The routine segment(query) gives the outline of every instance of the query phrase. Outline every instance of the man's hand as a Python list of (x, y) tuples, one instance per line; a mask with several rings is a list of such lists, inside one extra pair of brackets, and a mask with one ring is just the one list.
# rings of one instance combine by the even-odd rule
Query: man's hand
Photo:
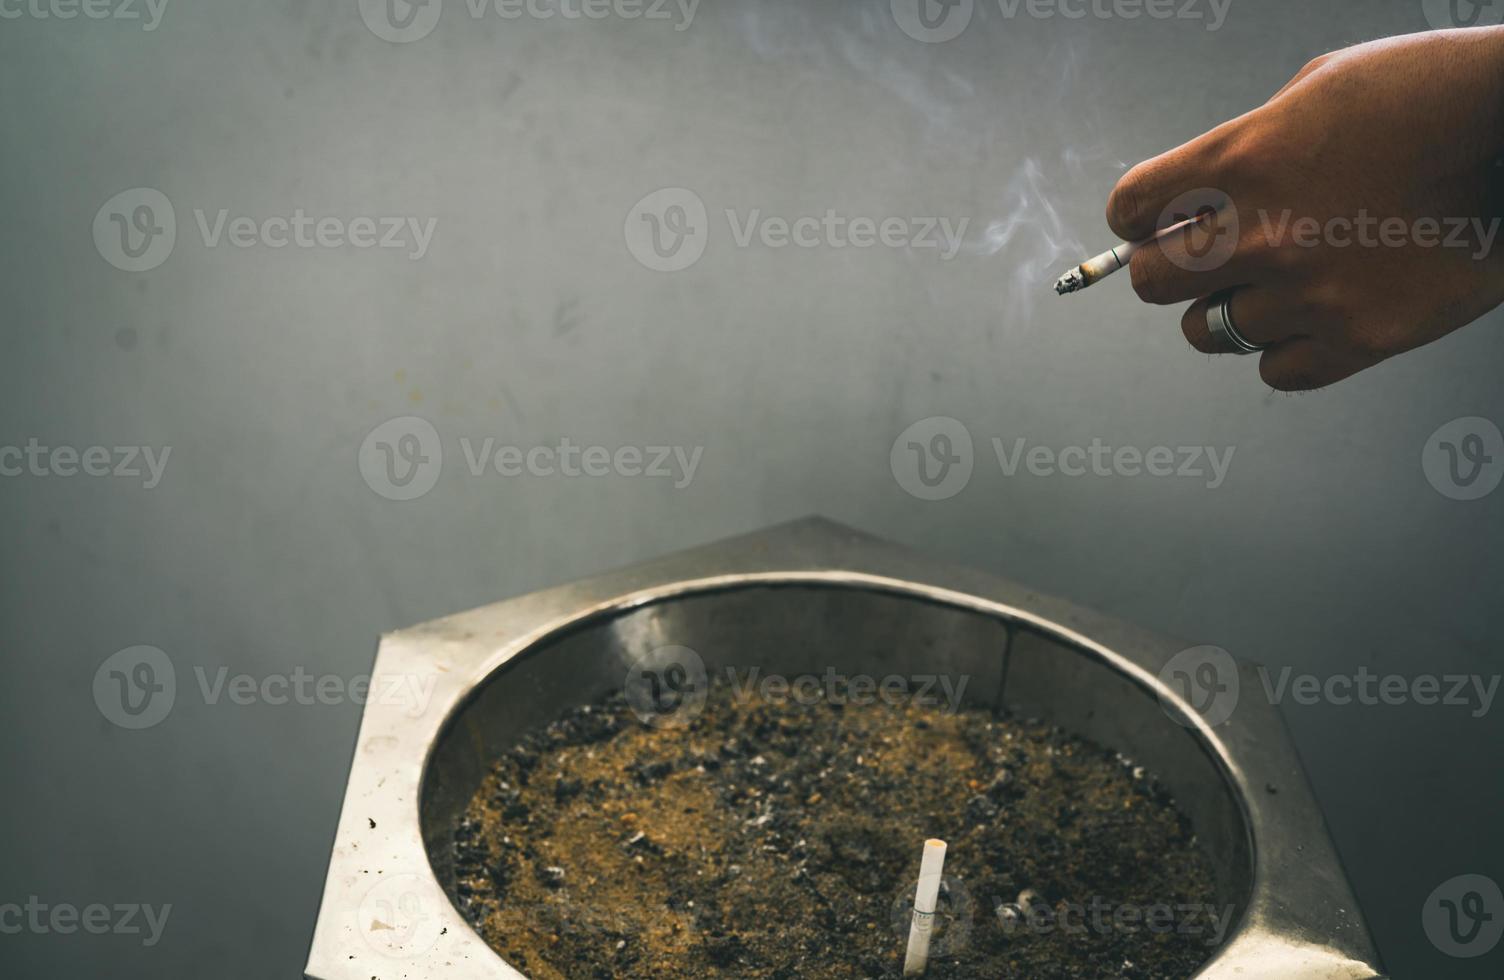
[(1115, 187), (1108, 204), (1108, 223), (1125, 241), (1141, 240), (1184, 218), (1216, 208), (1219, 213), (1137, 252), (1130, 261), (1134, 288), (1144, 301), (1161, 305), (1196, 300), (1183, 317), (1183, 332), (1197, 350), (1221, 354), (1207, 331), (1207, 297), (1223, 289), (1237, 288), (1230, 308), (1240, 334), (1268, 348), (1261, 354), (1260, 374), (1274, 389), (1305, 390), (1331, 384), (1392, 356), (1435, 340), (1504, 302), (1504, 165), (1504, 28), (1476, 28), (1398, 37), (1341, 50), (1312, 61), (1266, 104), (1129, 171)]

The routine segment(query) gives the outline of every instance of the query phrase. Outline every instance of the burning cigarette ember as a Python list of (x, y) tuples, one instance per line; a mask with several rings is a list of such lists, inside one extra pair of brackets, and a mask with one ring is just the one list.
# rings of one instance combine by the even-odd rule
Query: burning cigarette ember
[(1162, 229), (1151, 238), (1135, 242), (1121, 243), (1083, 262), (1057, 279), (1054, 288), (1058, 295), (1073, 293), (1091, 286), (1126, 266), (1134, 253), (1148, 244), (1163, 238), (1203, 219), (1204, 215), (1198, 215)]

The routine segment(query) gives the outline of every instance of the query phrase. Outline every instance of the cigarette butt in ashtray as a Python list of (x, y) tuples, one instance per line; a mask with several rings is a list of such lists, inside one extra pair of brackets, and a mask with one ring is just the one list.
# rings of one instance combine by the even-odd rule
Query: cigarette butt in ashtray
[(940, 839), (928, 839), (924, 846), (904, 967), (904, 976), (921, 976), (926, 970), (939, 890), (941, 885), (947, 845)]

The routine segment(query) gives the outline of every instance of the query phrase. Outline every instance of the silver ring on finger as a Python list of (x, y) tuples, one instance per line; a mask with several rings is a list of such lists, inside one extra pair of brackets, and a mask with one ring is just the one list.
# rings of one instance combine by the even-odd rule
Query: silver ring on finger
[(1210, 298), (1206, 311), (1208, 331), (1217, 346), (1239, 355), (1244, 355), (1258, 352), (1264, 349), (1266, 345), (1253, 343), (1243, 336), (1236, 326), (1231, 309), (1231, 302), (1237, 290), (1229, 289), (1216, 294)]

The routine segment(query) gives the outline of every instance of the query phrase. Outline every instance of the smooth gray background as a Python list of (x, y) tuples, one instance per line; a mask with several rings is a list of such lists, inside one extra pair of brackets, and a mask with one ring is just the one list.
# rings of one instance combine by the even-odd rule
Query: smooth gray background
[[(1250, 360), (1209, 359), (1186, 348), (1174, 312), (1138, 305), (1125, 278), (1056, 302), (1048, 283), (1072, 259), (1110, 245), (1101, 207), (1121, 169), (1261, 102), (1314, 55), (1351, 42), (1427, 28), (1420, 0), (1236, 0), (1221, 31), (1194, 20), (1005, 19), (987, 2), (960, 39), (927, 46), (900, 33), (884, 0), (835, 4), (705, 0), (688, 31), (649, 21), (474, 20), (457, 0), (425, 40), (393, 45), (367, 31), (355, 3), (171, 3), (157, 31), (118, 21), (0, 20), (1, 444), (172, 446), (163, 484), (81, 477), (3, 478), (0, 727), (0, 901), (173, 903), (163, 942), (146, 950), (134, 936), (0, 935), (4, 976), (300, 976), (359, 715), (359, 706), (205, 704), (192, 672), (362, 674), (382, 631), (815, 511), (1177, 635), (1308, 672), (1496, 673), (1504, 492), (1466, 504), (1435, 492), (1421, 470), (1421, 449), (1437, 426), (1463, 415), (1504, 420), (1499, 316), (1316, 395), (1271, 394)], [(1504, 720), (1460, 707), (1285, 706), (1380, 947), (1396, 977), (1496, 977), (1504, 948), (1473, 962), (1444, 958), (1424, 937), (1420, 909), (1433, 888), (1459, 873), (1504, 877)], [(930, 251), (734, 248), (723, 209), (781, 214), (970, 217), (968, 249), (948, 263)], [(703, 463), (688, 489), (657, 480), (470, 477), (458, 437), (504, 444), (703, 445)], [(286, 216), (299, 206), (312, 215), (437, 217), (430, 252), (205, 247), (191, 212)], [(986, 445), (991, 437), (1034, 443), (1237, 447), (1223, 487), (1182, 479), (1003, 476)], [(637, 200), (666, 185), (695, 189), (715, 221), (705, 258), (683, 273), (649, 272), (625, 248), (622, 223)], [(906, 425), (935, 414), (963, 420), (978, 443), (977, 470), (965, 491), (942, 503), (915, 500), (894, 481), (888, 451)], [(375, 425), (414, 413), (437, 425), (447, 457), (435, 490), (410, 503), (384, 500), (359, 475), (356, 452)], [(180, 690), (170, 718), (140, 733), (107, 722), (91, 696), (96, 667), (117, 649), (157, 645), (175, 661)], [(158, 188), (177, 207), (177, 249), (158, 269), (128, 274), (104, 262), (90, 235), (96, 211), (117, 191)], [(1015, 231), (997, 250), (984, 245), (991, 223)]]

